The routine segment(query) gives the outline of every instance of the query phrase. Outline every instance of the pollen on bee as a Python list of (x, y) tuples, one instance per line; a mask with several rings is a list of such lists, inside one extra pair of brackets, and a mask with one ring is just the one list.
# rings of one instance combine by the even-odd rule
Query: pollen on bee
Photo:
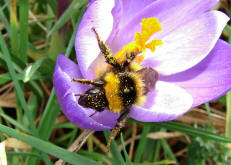
[(109, 106), (110, 111), (116, 113), (120, 113), (123, 107), (123, 104), (120, 98), (119, 93), (119, 87), (120, 81), (117, 75), (116, 76), (113, 72), (109, 72), (105, 75), (104, 79), (106, 82), (104, 87), (105, 91), (105, 93)]

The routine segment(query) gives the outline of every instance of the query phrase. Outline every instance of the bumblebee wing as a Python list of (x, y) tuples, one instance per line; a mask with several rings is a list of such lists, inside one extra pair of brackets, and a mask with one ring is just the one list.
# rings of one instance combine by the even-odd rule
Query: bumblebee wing
[(144, 95), (145, 94), (146, 94), (151, 91), (155, 89), (155, 85), (159, 77), (159, 75), (157, 71), (150, 67), (146, 67), (144, 68), (143, 68), (139, 70), (136, 72), (138, 75), (143, 81), (145, 85)]

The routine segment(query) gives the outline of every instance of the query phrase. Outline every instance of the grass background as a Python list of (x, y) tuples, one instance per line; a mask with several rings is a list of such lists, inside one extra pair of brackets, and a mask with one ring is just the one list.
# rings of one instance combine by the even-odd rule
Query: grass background
[[(0, 160), (2, 164), (6, 163), (14, 165), (23, 164), (31, 165), (38, 164), (58, 164), (57, 160), (62, 159), (68, 164), (92, 164), (140, 165), (173, 164), (229, 164), (230, 156), (230, 151), (229, 144), (231, 141), (231, 93), (211, 103), (195, 108), (182, 117), (174, 121), (163, 123), (143, 123), (130, 119), (120, 135), (112, 144), (110, 153), (104, 153), (105, 149), (106, 139), (109, 135), (109, 131), (99, 132), (89, 135), (86, 144), (76, 153), (67, 150), (84, 131), (69, 122), (62, 113), (59, 104), (52, 87), (52, 76), (57, 55), (61, 52), (75, 61), (74, 41), (76, 32), (80, 21), (88, 3), (88, 0), (41, 0), (37, 1), (21, 0), (0, 0), (0, 6), (0, 121)], [(231, 13), (231, 3), (225, 0), (222, 0), (215, 8), (223, 11), (230, 15)], [(222, 38), (231, 43), (231, 28), (228, 24), (223, 33)]]

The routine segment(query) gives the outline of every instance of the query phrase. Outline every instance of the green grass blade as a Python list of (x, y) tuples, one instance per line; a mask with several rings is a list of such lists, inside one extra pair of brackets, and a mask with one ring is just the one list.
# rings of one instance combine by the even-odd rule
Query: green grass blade
[[(55, 94), (54, 89), (52, 89), (51, 94), (48, 100), (48, 102), (46, 106), (42, 117), (39, 124), (38, 128), (39, 134), (41, 139), (48, 140), (50, 135), (49, 133), (48, 135), (46, 131), (51, 132), (53, 128), (54, 122), (58, 114), (59, 110), (57, 108), (52, 111), (53, 109)], [(26, 164), (29, 165), (33, 164), (37, 164), (38, 159), (34, 157), (29, 157)], [(34, 149), (33, 148), (31, 152), (33, 153), (38, 152)], [(48, 123), (49, 124), (52, 124), (48, 126), (50, 127), (47, 127)], [(50, 120), (52, 121), (49, 121)]]
[[(111, 146), (110, 148), (112, 149), (110, 149), (112, 156), (114, 164), (125, 165), (124, 159), (123, 158), (120, 152), (119, 151), (118, 147), (115, 141), (116, 140), (112, 140), (111, 142)], [(110, 132), (108, 131), (104, 131), (104, 134), (107, 140), (108, 140)]]
[(18, 27), (17, 12), (17, 4), (16, 0), (11, 0), (10, 3), (10, 19), (11, 35), (10, 34), (11, 41), (11, 45), (12, 51), (14, 54), (18, 54)]
[(24, 142), (29, 144), (33, 147), (34, 147), (42, 151), (50, 154), (67, 162), (73, 164), (90, 165), (88, 164), (95, 165), (100, 165), (100, 164), (94, 161), (79, 155), (68, 151), (60, 147), (56, 146), (51, 143), (47, 142), (35, 137), (31, 136), (27, 134), (18, 132), (13, 129), (0, 124), (0, 131), (7, 134), (8, 135), (18, 139)]
[(164, 139), (160, 139), (162, 145), (166, 153), (168, 154), (171, 159), (175, 161), (174, 165), (175, 163), (175, 165), (179, 165), (179, 164), (176, 159), (168, 144), (166, 140)]
[(38, 154), (31, 153), (25, 152), (7, 152), (7, 154), (8, 156), (13, 155), (18, 155), (23, 157), (30, 156), (36, 157), (41, 159), (41, 156)]
[(56, 15), (57, 14), (56, 10), (57, 12), (57, 2), (54, 0), (47, 0), (48, 3), (51, 8), (53, 13)]
[(0, 108), (0, 116), (13, 125), (17, 127), (15, 128), (17, 128), (27, 133), (30, 133), (30, 131), (25, 127), (21, 124), (16, 121), (16, 120), (9, 116), (5, 114), (2, 108)]
[(197, 128), (195, 128), (191, 126), (189, 126), (172, 121), (171, 122), (153, 123), (147, 123), (136, 121), (137, 123), (141, 123), (145, 125), (151, 125), (168, 129), (169, 130), (181, 132), (189, 135), (204, 138), (221, 142), (229, 143), (231, 142), (231, 138), (225, 137), (211, 132), (203, 129)]
[(50, 114), (46, 114), (45, 118), (42, 119), (46, 121), (46, 124), (43, 124), (39, 125), (39, 135), (40, 135), (42, 139), (47, 140), (48, 140), (51, 134), (54, 127), (55, 121), (57, 117), (60, 110), (60, 107), (58, 102), (56, 102), (52, 107), (50, 111), (46, 111)]
[(10, 73), (3, 73), (5, 74), (1, 74), (0, 77), (0, 85), (2, 85), (10, 81), (11, 81)]
[(19, 6), (20, 22), (19, 21), (20, 29), (20, 45), (19, 49), (20, 57), (24, 63), (25, 62), (27, 61), (27, 52), (28, 36), (28, 18), (29, 0), (20, 0), (19, 2)]
[(64, 123), (56, 124), (54, 127), (55, 129), (60, 128), (72, 128), (70, 129), (76, 128), (76, 125), (73, 124), (69, 122)]
[(225, 135), (230, 138), (231, 138), (231, 91), (227, 93), (226, 96), (226, 112), (227, 110), (226, 119), (226, 128)]
[(140, 163), (133, 163), (133, 165), (164, 165), (175, 164), (175, 162), (171, 160), (161, 160), (163, 161), (159, 161), (148, 163), (150, 162)]
[(148, 133), (149, 133), (151, 126), (152, 125), (144, 125), (142, 133), (141, 138), (139, 141), (138, 148), (137, 146), (134, 162), (138, 163), (136, 162), (140, 162), (145, 146), (145, 144), (147, 140), (147, 138), (146, 138)]
[(126, 165), (132, 165), (132, 163), (126, 150), (124, 141), (123, 138), (124, 140), (122, 132), (120, 135), (120, 139), (122, 144), (123, 150), (125, 157), (126, 161)]
[[(43, 115), (39, 125), (39, 129), (41, 132), (41, 128), (46, 127), (47, 123), (46, 124), (47, 120), (45, 119), (49, 118), (49, 115), (53, 116), (57, 116), (57, 115), (59, 111), (54, 111), (53, 113), (49, 113), (50, 110), (54, 103), (55, 95), (54, 89), (52, 89), (51, 94), (49, 98), (46, 106), (44, 111), (44, 115)], [(78, 26), (82, 17), (83, 14), (86, 8), (83, 8), (80, 13), (79, 17), (74, 28), (74, 30), (70, 40), (65, 54), (68, 57), (69, 56), (72, 49), (74, 45), (75, 37), (77, 32)]]
[[(226, 136), (231, 138), (231, 91), (229, 91), (226, 95), (226, 127), (225, 134)], [(231, 45), (231, 28), (228, 24), (226, 27), (226, 29), (229, 34), (229, 42)], [(230, 5), (230, 11), (231, 9), (231, 3)]]
[(64, 12), (60, 18), (55, 24), (52, 28), (48, 33), (47, 38), (48, 38), (56, 31), (60, 28), (70, 19), (72, 15), (76, 12), (82, 7), (87, 4), (88, 1), (86, 0), (74, 0), (70, 5), (66, 11)]
[(16, 74), (10, 58), (10, 54), (9, 54), (8, 50), (1, 33), (0, 34), (0, 44), (3, 54), (4, 58), (6, 62), (14, 84), (15, 89), (20, 102), (26, 114), (28, 120), (30, 124), (30, 126), (32, 133), (36, 136), (38, 136), (38, 133), (35, 126), (30, 113), (28, 109), (26, 101), (24, 97), (23, 92), (20, 86), (17, 77), (16, 79)]
[[(34, 124), (34, 122), (30, 112), (27, 106), (27, 104), (20, 85), (18, 80), (16, 76), (17, 76), (15, 72), (14, 67), (11, 61), (10, 55), (4, 40), (3, 39), (2, 33), (0, 33), (0, 46), (2, 50), (3, 54), (5, 60), (10, 73), (12, 79), (14, 83), (14, 85), (16, 92), (18, 98), (21, 105), (22, 106), (27, 118), (27, 119), (29, 122), (30, 129), (33, 135), (37, 137), (39, 136), (38, 132)], [(42, 153), (42, 155), (46, 164), (50, 164), (50, 162), (48, 156), (44, 153)]]
[(10, 25), (8, 21), (6, 16), (4, 15), (3, 11), (9, 4), (9, 2), (6, 2), (0, 9), (0, 21), (2, 22), (8, 33), (9, 35), (10, 33)]
[[(229, 34), (230, 36), (231, 34), (231, 26), (227, 25), (226, 25), (225, 29)], [(229, 36), (229, 38), (230, 38), (230, 37)]]
[(88, 156), (87, 157), (92, 159), (95, 160), (102, 162), (105, 162), (105, 164), (108, 164), (108, 161), (112, 162), (112, 158), (107, 156), (104, 154), (97, 153), (95, 152), (90, 152), (85, 150), (81, 150), (79, 151), (78, 152), (78, 153), (84, 156)]
[(25, 83), (29, 81), (30, 81), (31, 78), (39, 67), (40, 67), (45, 60), (47, 58), (41, 58), (34, 63), (29, 65), (25, 68), (24, 73), (23, 82)]

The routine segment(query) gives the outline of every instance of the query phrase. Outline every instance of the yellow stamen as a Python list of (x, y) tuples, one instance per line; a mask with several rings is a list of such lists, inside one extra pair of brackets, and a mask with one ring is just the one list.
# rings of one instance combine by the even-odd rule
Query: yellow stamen
[(141, 54), (143, 55), (136, 56), (134, 60), (132, 61), (139, 63), (139, 64), (143, 61), (144, 57), (144, 54)]
[(153, 40), (144, 46), (147, 48), (149, 48), (153, 53), (155, 50), (156, 46), (160, 46), (163, 45), (162, 41), (160, 40)]
[[(157, 19), (155, 18), (143, 18), (141, 24), (142, 28), (141, 33), (136, 32), (135, 35), (135, 41), (128, 44), (123, 47), (115, 56), (119, 62), (126, 60), (126, 53), (135, 52), (142, 52), (146, 51), (146, 48), (150, 49), (153, 53), (155, 50), (157, 45), (158, 46), (159, 46), (163, 44), (161, 40), (153, 40), (146, 44), (146, 43), (150, 38), (153, 34), (161, 30), (161, 26)], [(140, 63), (143, 60), (139, 60)]]
[(149, 36), (148, 37), (148, 38), (155, 33), (161, 30), (161, 26), (157, 19), (153, 17), (154, 18), (146, 18), (142, 19), (141, 26), (142, 24), (142, 32), (140, 33), (146, 33), (145, 35)]

